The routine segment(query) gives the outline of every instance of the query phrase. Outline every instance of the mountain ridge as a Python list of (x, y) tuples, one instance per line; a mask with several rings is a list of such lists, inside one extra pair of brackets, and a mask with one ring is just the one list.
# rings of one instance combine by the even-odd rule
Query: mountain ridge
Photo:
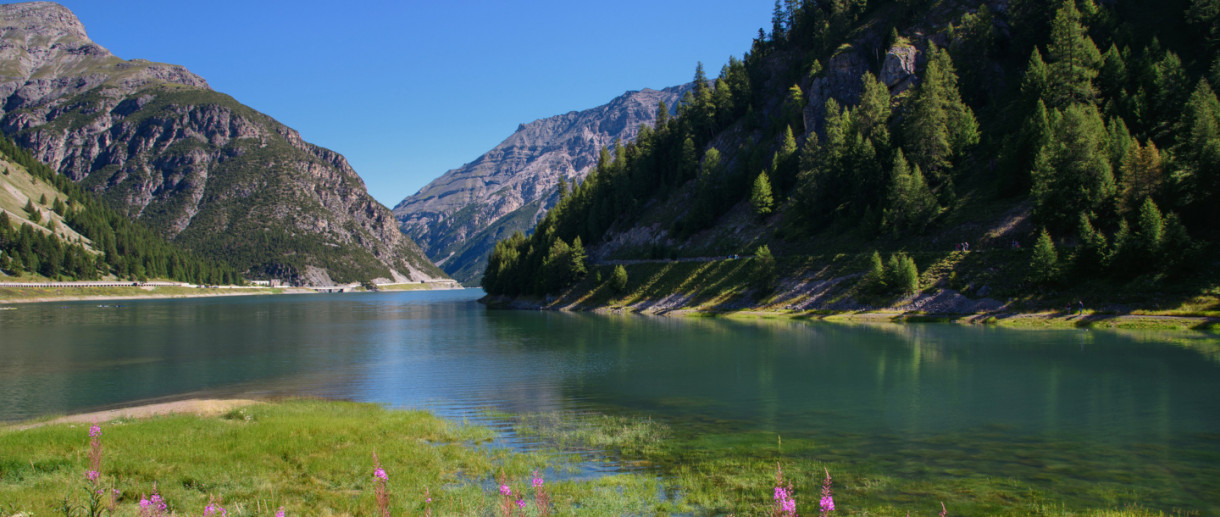
[(83, 25), (67, 8), (50, 2), (0, 5), (0, 129), (43, 161), (134, 218), (138, 218), (164, 235), (195, 251), (227, 262), (255, 277), (271, 277), (312, 284), (354, 281), (418, 281), (445, 277), (399, 229), (391, 212), (370, 197), (361, 178), (340, 154), (304, 141), (298, 132), (218, 91), (182, 66), (119, 58), (89, 39)]
[(403, 231), (422, 246), (427, 254), (462, 282), (477, 282), (487, 255), (496, 239), (516, 231), (528, 231), (557, 200), (557, 187), (561, 178), (570, 184), (582, 180), (596, 164), (600, 150), (620, 141), (625, 143), (634, 139), (641, 124), (651, 125), (655, 120), (658, 103), (663, 101), (671, 110), (691, 85), (683, 85), (656, 90), (648, 88), (626, 92), (603, 105), (585, 110), (577, 110), (519, 125), (517, 130), (494, 148), (468, 163), (448, 171), (394, 207), (394, 213)]

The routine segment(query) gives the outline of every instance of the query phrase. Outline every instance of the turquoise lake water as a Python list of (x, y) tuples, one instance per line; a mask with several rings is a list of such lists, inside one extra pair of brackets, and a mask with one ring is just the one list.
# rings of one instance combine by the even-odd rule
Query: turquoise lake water
[[(31, 304), (0, 311), (0, 422), (191, 396), (319, 396), (431, 409), (449, 418), (466, 418), (489, 408), (514, 413), (561, 411), (616, 413), (669, 421), (677, 433), (773, 433), (786, 441), (806, 439), (901, 475), (953, 476), (965, 464), (973, 471), (1051, 485), (1067, 479), (1082, 485), (1139, 485), (1143, 504), (1166, 511), (1190, 509), (1205, 515), (1220, 512), (1220, 350), (1213, 335), (1182, 333), (1125, 333), (1083, 330), (1020, 330), (946, 324), (870, 325), (626, 316), (525, 311), (489, 311), (476, 303), (480, 290)], [(1113, 506), (1125, 503), (1085, 494), (1083, 505)]]

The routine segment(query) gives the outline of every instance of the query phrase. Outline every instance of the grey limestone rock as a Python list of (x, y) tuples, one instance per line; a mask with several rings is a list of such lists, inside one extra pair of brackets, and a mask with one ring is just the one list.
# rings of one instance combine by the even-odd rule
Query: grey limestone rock
[(916, 79), (916, 64), (917, 50), (913, 45), (905, 44), (896, 44), (890, 48), (885, 57), (879, 78), (890, 90), (892, 95), (897, 95), (911, 87)]
[(340, 154), (303, 141), (296, 131), (210, 88), (205, 80), (178, 65), (120, 59), (89, 39), (81, 22), (65, 7), (48, 2), (0, 5), (0, 129), (38, 158), (185, 247), (212, 254), (255, 276), (274, 276), (297, 282), (370, 280), (376, 277), (418, 281), (445, 277), (400, 230), (391, 212), (368, 196), (363, 181)]

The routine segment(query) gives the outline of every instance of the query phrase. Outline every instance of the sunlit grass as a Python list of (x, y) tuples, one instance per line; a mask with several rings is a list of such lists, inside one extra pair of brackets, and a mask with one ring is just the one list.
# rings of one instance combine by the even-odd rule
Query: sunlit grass
[[(156, 488), (177, 514), (198, 514), (214, 495), (235, 515), (270, 515), (282, 505), (289, 515), (370, 515), (377, 507), (372, 455), (375, 451), (388, 476), (389, 507), (393, 515), (422, 515), (427, 507), (424, 494), (431, 494), (433, 515), (492, 515), (501, 502), (494, 480), (501, 471), (514, 494), (528, 492), (532, 471), (565, 472), (547, 463), (568, 450), (592, 451), (635, 471), (574, 479), (547, 479), (554, 515), (703, 514), (770, 515), (776, 468), (781, 465), (799, 514), (816, 515), (823, 471), (834, 475), (836, 515), (936, 515), (943, 501), (953, 515), (1014, 515), (1138, 517), (1163, 514), (1139, 504), (1146, 495), (1172, 500), (1180, 496), (1155, 493), (1155, 487), (1190, 479), (1187, 493), (1205, 494), (1216, 487), (1214, 481), (1178, 477), (1186, 465), (1165, 464), (1162, 450), (1133, 450), (1127, 458), (1103, 458), (1088, 450), (1057, 451), (1079, 457), (1068, 464), (1044, 464), (1039, 454), (1057, 443), (1015, 444), (985, 437), (953, 436), (911, 437), (884, 454), (857, 439), (830, 434), (783, 438), (772, 433), (713, 422), (676, 427), (644, 417), (571, 412), (488, 416), (515, 422), (516, 435), (546, 444), (542, 452), (524, 453), (488, 444), (498, 438), (488, 428), (455, 424), (419, 411), (391, 411), (372, 404), (302, 400), (242, 407), (217, 418), (178, 416), (103, 423), (102, 483), (120, 488), (118, 515), (136, 515), (138, 500)], [(0, 434), (0, 513), (55, 513), (66, 495), (78, 497), (89, 464), (87, 426), (59, 424)], [(1172, 515), (1203, 515), (1215, 509), (1184, 508)], [(1006, 464), (1013, 476), (984, 474)]]

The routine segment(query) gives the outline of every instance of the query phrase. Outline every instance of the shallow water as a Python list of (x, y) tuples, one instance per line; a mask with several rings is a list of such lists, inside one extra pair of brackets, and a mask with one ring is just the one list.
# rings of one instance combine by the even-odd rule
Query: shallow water
[(902, 478), (977, 475), (1001, 476), (1051, 490), (1057, 483), (1075, 487), (1075, 504), (1112, 507), (1129, 502), (1113, 495), (1122, 485), (1140, 485), (1141, 504), (1169, 511), (1180, 507), (1210, 513), (1220, 508), (1220, 365), (1203, 335), (1060, 330), (1020, 330), (939, 324), (861, 326), (784, 321), (737, 321), (521, 311), (488, 311), (475, 302), (481, 291), (456, 291), (32, 304), (0, 312), (0, 420), (17, 420), (173, 397), (311, 395), (428, 408), (453, 419), (479, 419), (486, 408), (516, 413), (559, 411), (616, 413), (651, 417), (670, 422), (675, 434), (708, 447), (750, 447), (779, 440), (814, 443), (824, 460), (865, 463), (868, 470)]

